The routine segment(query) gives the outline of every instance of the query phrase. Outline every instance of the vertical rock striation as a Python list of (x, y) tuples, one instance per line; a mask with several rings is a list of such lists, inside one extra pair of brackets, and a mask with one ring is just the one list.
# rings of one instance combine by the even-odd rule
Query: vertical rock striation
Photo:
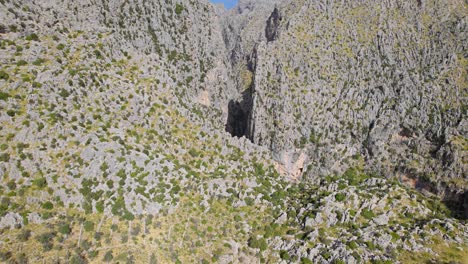
[[(466, 3), (459, 1), (303, 1), (297, 0), (263, 5), (263, 1), (242, 2), (237, 10), (232, 11), (224, 23), (225, 39), (239, 86), (251, 89), (252, 99), (247, 136), (256, 144), (266, 146), (273, 151), (283, 164), (286, 168), (293, 156), (307, 155), (305, 175), (310, 180), (318, 176), (344, 172), (348, 168), (360, 165), (362, 160), (368, 170), (400, 179), (412, 179), (418, 182), (417, 187), (463, 203), (467, 187), (466, 143), (467, 129), (466, 113), (467, 97), (466, 68), (467, 30)], [(255, 9), (255, 19), (248, 16)]]

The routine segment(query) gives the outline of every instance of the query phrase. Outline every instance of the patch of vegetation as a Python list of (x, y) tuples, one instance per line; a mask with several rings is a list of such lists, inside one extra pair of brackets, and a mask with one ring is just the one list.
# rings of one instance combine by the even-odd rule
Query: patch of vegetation
[(31, 41), (39, 41), (39, 38), (37, 34), (33, 33), (31, 34), (27, 36), (26, 35), (26, 40)]
[(3, 101), (7, 100), (10, 96), (8, 93), (2, 92), (0, 90), (0, 100), (4, 100)]
[(178, 3), (176, 5), (175, 12), (178, 16), (179, 15), (184, 11), (184, 6)]
[(8, 80), (9, 78), (9, 77), (8, 73), (4, 72), (6, 71), (0, 70), (0, 80)]
[(256, 237), (252, 237), (248, 242), (248, 245), (252, 248), (260, 249), (260, 251), (265, 251), (268, 247), (268, 245), (265, 239), (263, 238), (257, 239)]

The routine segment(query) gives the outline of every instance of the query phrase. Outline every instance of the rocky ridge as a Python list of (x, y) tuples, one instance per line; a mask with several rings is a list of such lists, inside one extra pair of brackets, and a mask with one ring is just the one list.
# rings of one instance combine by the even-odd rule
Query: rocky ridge
[(278, 5), (270, 4), (268, 18), (261, 27), (254, 23), (248, 23), (244, 31), (261, 36), (252, 48), (251, 38), (245, 36), (244, 62), (252, 71), (252, 82), (250, 90), (248, 127), (244, 134), (255, 143), (269, 148), (291, 178), (303, 173), (307, 180), (316, 181), (320, 175), (340, 174), (353, 165), (357, 157), (362, 156), (366, 161), (366, 170), (399, 179), (419, 189), (436, 194), (455, 203), (454, 209), (466, 218), (467, 213), (466, 116), (466, 4), (461, 1), (380, 1), (284, 1)]
[[(363, 7), (357, 3), (302, 1), (242, 1), (236, 9), (225, 11), (204, 1), (20, 1), (2, 0), (0, 4), (0, 83), (1, 131), (0, 174), (3, 184), (0, 190), (1, 261), (12, 263), (44, 262), (207, 263), (332, 263), (444, 261), (461, 261), (466, 258), (468, 233), (464, 222), (451, 217), (451, 213), (437, 197), (426, 196), (403, 185), (385, 167), (390, 161), (378, 162), (387, 143), (401, 151), (402, 158), (393, 154), (388, 158), (405, 160), (406, 155), (423, 155), (419, 164), (433, 166), (441, 183), (457, 182), (450, 190), (450, 196), (466, 184), (463, 147), (466, 139), (463, 111), (457, 126), (451, 120), (459, 117), (464, 97), (451, 95), (464, 87), (456, 75), (435, 92), (423, 85), (415, 87), (423, 93), (421, 107), (442, 101), (454, 108), (433, 124), (420, 129), (458, 136), (442, 144), (435, 154), (423, 146), (421, 152), (405, 149), (429, 141), (410, 129), (385, 141), (386, 133), (374, 132), (396, 118), (386, 100), (401, 101), (400, 109), (413, 104), (413, 91), (402, 81), (401, 97), (384, 83), (395, 78), (386, 66), (374, 77), (362, 65), (385, 64), (374, 54), (394, 54), (385, 36), (366, 35), (361, 23), (353, 24), (357, 14), (375, 16), (372, 10), (394, 10), (388, 14), (414, 19), (411, 3), (383, 3)], [(459, 58), (443, 59), (450, 52), (463, 54), (464, 18), (460, 2), (455, 1), (440, 10), (424, 1), (421, 5), (424, 21), (448, 36), (424, 36), (432, 55), (423, 55), (429, 66), (441, 57), (440, 66), (427, 71), (440, 79), (441, 72), (456, 72)], [(336, 120), (368, 122), (365, 112), (373, 113), (375, 107), (380, 116), (369, 133), (369, 148), (363, 146), (363, 135)], [(364, 54), (360, 65), (350, 67), (357, 81), (341, 89), (341, 80), (329, 70), (353, 64), (354, 47)], [(326, 30), (332, 25), (341, 23), (355, 29), (369, 46), (356, 43), (342, 31)], [(395, 45), (410, 44), (412, 28), (404, 23), (393, 34), (403, 34)], [(349, 114), (351, 102), (369, 94), (367, 108)], [(349, 44), (351, 50), (322, 51), (337, 41)], [(328, 110), (326, 116), (308, 104), (331, 105), (335, 100), (342, 102)], [(383, 94), (394, 96), (384, 99), (376, 93), (365, 93), (376, 83), (382, 84)], [(355, 132), (358, 139), (341, 142), (340, 136)], [(316, 67), (306, 67), (308, 61), (320, 63), (320, 79), (315, 72)], [(321, 135), (331, 127), (343, 129), (338, 133)], [(403, 120), (418, 127), (415, 116)], [(312, 27), (325, 34), (314, 39)], [(333, 87), (342, 94), (339, 100), (332, 96)], [(356, 9), (346, 17), (347, 4)], [(441, 170), (437, 163), (452, 159)], [(322, 124), (329, 121), (329, 127), (316, 125), (307, 118)], [(400, 62), (391, 69), (410, 67)], [(427, 108), (418, 108), (424, 118)], [(406, 174), (408, 183), (415, 176)], [(438, 16), (448, 18), (437, 23)]]

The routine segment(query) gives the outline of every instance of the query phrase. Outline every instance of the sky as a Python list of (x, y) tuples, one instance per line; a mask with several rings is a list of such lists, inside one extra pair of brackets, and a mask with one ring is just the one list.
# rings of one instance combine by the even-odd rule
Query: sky
[(225, 7), (229, 9), (233, 7), (237, 4), (237, 0), (210, 0), (211, 2), (216, 3), (223, 3)]

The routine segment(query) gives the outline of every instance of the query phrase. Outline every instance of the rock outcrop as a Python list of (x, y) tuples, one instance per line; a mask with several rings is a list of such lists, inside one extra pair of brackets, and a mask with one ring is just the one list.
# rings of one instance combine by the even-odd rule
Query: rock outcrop
[(247, 45), (235, 44), (244, 48), (244, 61), (247, 68), (253, 60), (252, 106), (250, 112), (248, 137), (256, 144), (266, 146), (275, 153), (290, 152), (300, 148), (309, 157), (306, 163), (305, 178), (341, 173), (363, 158), (369, 171), (393, 177), (407, 177), (427, 182), (431, 191), (444, 197), (455, 197), (462, 204), (467, 191), (466, 138), (466, 49), (466, 4), (461, 1), (396, 1), (392, 2), (358, 1), (285, 1), (276, 7), (270, 3), (271, 14), (264, 24), (250, 24), (242, 30), (262, 35), (253, 46), (248, 38)]
[(466, 38), (466, 4), (461, 0), (422, 1), (242, 0), (230, 11), (204, 0), (116, 0), (84, 1), (0, 0), (0, 262), (10, 263), (312, 263), (362, 263), (461, 262), (468, 257), (467, 203)]

